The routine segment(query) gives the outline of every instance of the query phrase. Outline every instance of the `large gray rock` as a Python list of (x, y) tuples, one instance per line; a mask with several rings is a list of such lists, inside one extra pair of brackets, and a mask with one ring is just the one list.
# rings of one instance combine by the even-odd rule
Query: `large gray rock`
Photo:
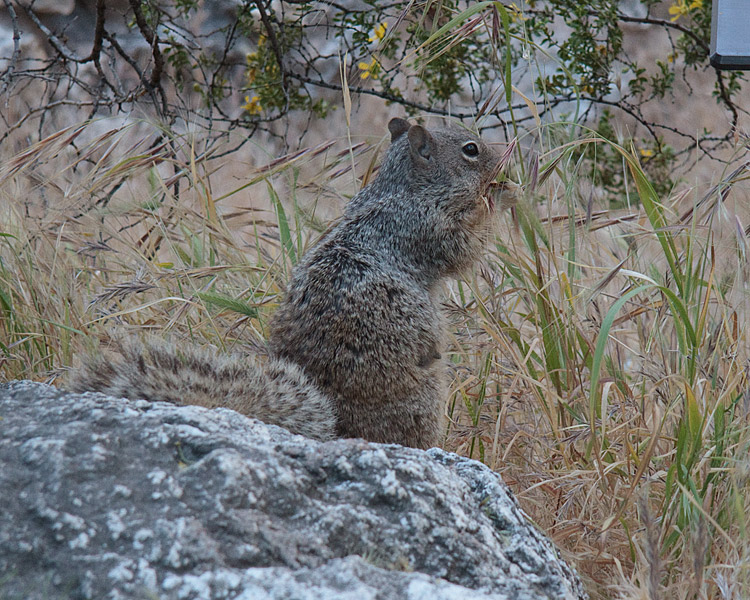
[(480, 463), (438, 450), (422, 451), (349, 439), (320, 444), (244, 417), (235, 412), (114, 399), (98, 394), (68, 394), (41, 384), (18, 382), (0, 386), (0, 596), (4, 599), (110, 598), (229, 599), (415, 599), (584, 599), (580, 582), (551, 545), (526, 519), (500, 478)]

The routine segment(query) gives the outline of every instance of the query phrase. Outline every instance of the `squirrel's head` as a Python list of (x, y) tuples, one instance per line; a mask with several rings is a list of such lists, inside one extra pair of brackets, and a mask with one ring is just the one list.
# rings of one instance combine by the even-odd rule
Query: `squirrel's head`
[(413, 266), (413, 270), (431, 281), (452, 274), (457, 274), (472, 263), (483, 251), (493, 228), (495, 212), (490, 188), (500, 168), (500, 156), (470, 132), (456, 128), (430, 130), (395, 117), (388, 125), (392, 143), (374, 181), (363, 189), (350, 202), (345, 213), (347, 226), (356, 228), (359, 235), (369, 239), (363, 244), (384, 246), (391, 252), (399, 252), (406, 263)]
[(460, 215), (477, 210), (486, 212), (494, 210), (494, 203), (488, 190), (498, 173), (500, 161), (499, 155), (476, 136), (465, 130), (455, 128), (431, 130), (399, 118), (393, 118), (388, 125), (391, 136), (392, 149), (389, 154), (396, 154), (399, 161), (407, 160), (410, 164), (411, 183), (416, 184), (420, 189), (433, 192), (435, 198), (445, 201), (442, 208), (451, 214)]
[(481, 253), (490, 235), (494, 220), (495, 206), (489, 189), (499, 171), (501, 157), (477, 137), (466, 130), (455, 128), (430, 130), (399, 118), (393, 118), (388, 125), (391, 136), (391, 146), (381, 167), (371, 198), (390, 198), (406, 252), (422, 264), (431, 263), (440, 276), (459, 272), (474, 261)]

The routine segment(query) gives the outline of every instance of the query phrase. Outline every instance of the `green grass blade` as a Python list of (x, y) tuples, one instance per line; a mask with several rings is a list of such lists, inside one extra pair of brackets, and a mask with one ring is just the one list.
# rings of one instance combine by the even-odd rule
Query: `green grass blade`
[(297, 264), (297, 255), (294, 242), (292, 238), (288, 220), (286, 213), (278, 195), (273, 188), (269, 181), (267, 187), (276, 212), (280, 238), (282, 246), (292, 265)]
[(196, 296), (206, 303), (223, 309), (227, 309), (252, 318), (257, 318), (258, 314), (257, 308), (252, 304), (221, 294), (213, 292), (197, 292)]
[(596, 409), (599, 403), (599, 381), (601, 377), (601, 368), (608, 339), (611, 328), (619, 312), (625, 304), (632, 298), (650, 288), (654, 286), (650, 284), (644, 284), (629, 291), (615, 302), (609, 310), (603, 319), (597, 339), (592, 363), (590, 384), (589, 407), (589, 415), (590, 421), (589, 425), (592, 436), (596, 435), (595, 430), (595, 423), (597, 415)]

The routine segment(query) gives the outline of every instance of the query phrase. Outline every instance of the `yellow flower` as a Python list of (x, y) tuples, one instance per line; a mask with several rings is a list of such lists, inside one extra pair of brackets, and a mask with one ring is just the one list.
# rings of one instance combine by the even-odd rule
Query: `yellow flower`
[(677, 0), (677, 2), (669, 8), (669, 14), (673, 16), (669, 19), (673, 22), (683, 16), (687, 16), (692, 11), (703, 7), (703, 0), (693, 0), (688, 5), (686, 0)]
[(528, 19), (523, 15), (523, 11), (519, 8), (515, 2), (514, 2), (505, 8), (509, 9), (509, 15), (512, 22), (516, 22), (518, 21), (522, 22)]
[(386, 22), (382, 22), (374, 29), (374, 33), (367, 39), (371, 42), (378, 40), (382, 40), (385, 36), (386, 32), (387, 24)]
[(640, 149), (640, 153), (642, 157), (647, 158), (654, 156), (654, 151), (650, 149)]
[(374, 56), (369, 63), (361, 62), (357, 65), (360, 70), (360, 77), (363, 81), (368, 78), (377, 79), (378, 77), (378, 70), (379, 66), (375, 57)]
[(673, 22), (682, 16), (688, 14), (688, 9), (684, 1), (683, 1), (669, 7), (669, 14), (673, 15), (670, 20)]
[(247, 83), (247, 87), (251, 87), (257, 76), (257, 70), (258, 52), (247, 53), (246, 56), (247, 71), (246, 73)]
[(252, 86), (257, 76), (257, 69), (254, 67), (249, 67), (246, 74), (247, 84), (248, 87)]
[(242, 108), (251, 115), (259, 115), (262, 111), (262, 107), (260, 103), (260, 99), (257, 95), (250, 98), (250, 96), (246, 94), (245, 99), (245, 103)]

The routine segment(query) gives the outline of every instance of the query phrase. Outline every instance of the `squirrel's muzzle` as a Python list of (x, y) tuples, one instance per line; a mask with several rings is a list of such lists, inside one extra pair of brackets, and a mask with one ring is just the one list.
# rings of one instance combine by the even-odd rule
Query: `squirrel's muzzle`
[(499, 206), (500, 210), (510, 208), (516, 205), (521, 192), (521, 187), (517, 184), (510, 181), (504, 181), (500, 182), (494, 181), (490, 183), (486, 192), (483, 196), (484, 201), (489, 210), (494, 210), (495, 206)]

